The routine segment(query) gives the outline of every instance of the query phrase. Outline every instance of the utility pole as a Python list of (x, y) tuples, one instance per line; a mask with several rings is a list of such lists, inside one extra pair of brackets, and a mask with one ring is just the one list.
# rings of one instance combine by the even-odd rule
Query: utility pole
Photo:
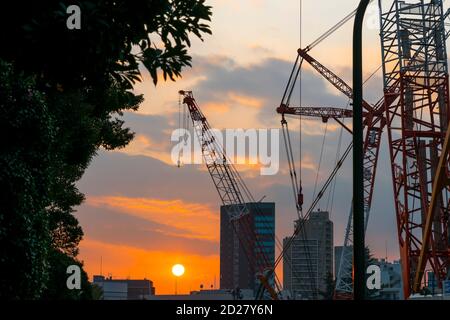
[(354, 94), (353, 101), (353, 248), (354, 272), (353, 291), (355, 300), (364, 300), (365, 296), (365, 247), (364, 230), (365, 226), (364, 219), (364, 201), (363, 168), (363, 119), (362, 115), (363, 93), (362, 64), (362, 31), (364, 15), (370, 0), (361, 0), (357, 10), (354, 23), (353, 38), (353, 90)]

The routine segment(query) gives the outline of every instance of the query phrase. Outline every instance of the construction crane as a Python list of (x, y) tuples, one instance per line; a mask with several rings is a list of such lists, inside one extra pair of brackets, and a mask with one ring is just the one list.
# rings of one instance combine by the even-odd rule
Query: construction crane
[[(309, 46), (305, 49), (299, 49), (297, 58), (294, 64), (281, 104), (277, 109), (277, 113), (281, 114), (283, 126), (286, 126), (286, 121), (284, 115), (288, 114), (293, 115), (306, 115), (312, 117), (319, 117), (323, 119), (333, 119), (343, 126), (348, 132), (352, 133), (351, 129), (346, 126), (340, 119), (345, 118), (352, 117), (352, 110), (333, 108), (321, 108), (316, 111), (311, 111), (310, 108), (298, 107), (292, 107), (289, 105), (291, 95), (296, 83), (303, 60), (307, 62), (329, 82), (337, 89), (350, 99), (353, 99), (353, 90), (348, 84), (333, 72), (311, 56), (308, 52), (312, 46)], [(364, 145), (364, 197), (365, 219), (365, 228), (367, 228), (373, 194), (374, 184), (379, 151), (380, 147), (381, 137), (385, 123), (383, 111), (386, 107), (387, 102), (383, 97), (373, 106), (363, 99), (364, 115), (364, 122), (366, 129), (366, 135)], [(353, 228), (352, 223), (352, 209), (349, 216), (346, 230), (339, 271), (336, 282), (336, 298), (351, 298), (352, 292), (352, 232)], [(288, 153), (291, 152), (289, 146), (287, 147)]]
[[(420, 289), (424, 270), (427, 265), (432, 269), (436, 283), (441, 287), (442, 281), (449, 278), (450, 263), (449, 186), (440, 184), (441, 176), (437, 176), (439, 159), (443, 159), (440, 165), (448, 167), (447, 157), (448, 147), (444, 143), (450, 115), (449, 98), (448, 68), (446, 46), (445, 18), (448, 13), (444, 12), (442, 0), (410, 2), (395, 0), (385, 7), (379, 0), (381, 29), (380, 33), (382, 52), (384, 98), (390, 100), (395, 93), (395, 101), (385, 110), (386, 116), (398, 234), (405, 297)], [(434, 210), (429, 213), (430, 203)]]
[[(315, 111), (308, 107), (290, 107), (291, 96), (299, 77), (303, 62), (306, 61), (331, 84), (350, 99), (353, 99), (353, 89), (333, 72), (307, 53), (327, 38), (355, 16), (356, 10), (354, 10), (304, 49), (300, 48), (297, 52), (297, 57), (292, 70), (280, 105), (276, 112), (282, 115), (282, 124), (284, 137), (289, 137), (287, 122), (284, 116), (289, 114), (301, 116), (318, 117), (325, 121), (331, 118), (344, 127), (348, 132), (352, 133), (351, 129), (347, 127), (341, 119), (353, 116), (351, 110), (332, 108), (319, 108)], [(383, 116), (387, 105), (393, 100), (382, 97), (374, 106), (363, 100), (364, 114), (364, 123), (366, 130), (366, 136), (364, 140), (364, 197), (365, 219), (365, 229), (367, 229), (369, 218), (374, 186), (375, 177), (382, 132), (386, 122)], [(352, 219), (353, 212), (351, 207), (346, 229), (344, 243), (340, 263), (339, 273), (336, 280), (335, 294), (336, 298), (351, 299), (353, 290), (352, 281), (352, 236), (353, 232)], [(296, 204), (297, 208), (303, 204), (302, 188), (296, 183), (295, 170), (291, 177), (295, 190), (299, 190), (298, 199)], [(289, 162), (293, 162), (291, 142), (285, 138), (285, 143)], [(295, 167), (293, 163), (289, 163), (290, 170)]]
[[(249, 208), (249, 203), (255, 203), (254, 199), (240, 175), (226, 154), (223, 148), (218, 142), (206, 118), (197, 104), (191, 91), (178, 91), (183, 99), (183, 103), (187, 106), (194, 130), (202, 150), (202, 155), (209, 173), (212, 179), (223, 205), (227, 206), (230, 223), (239, 241), (233, 243), (234, 249), (234, 254), (239, 254), (239, 246), (241, 246), (247, 257), (251, 268), (255, 270), (257, 279), (258, 279), (263, 290), (257, 293), (256, 298), (262, 298), (264, 290), (269, 294), (272, 299), (277, 300), (281, 297), (281, 287), (273, 270), (273, 265), (266, 256), (265, 251), (254, 231), (251, 224), (250, 210), (259, 208)], [(256, 259), (251, 258), (256, 255)]]
[[(400, 85), (401, 77), (395, 77), (389, 74), (390, 86), (385, 86), (385, 95), (373, 106), (363, 100), (363, 106), (366, 111), (364, 115), (364, 124), (366, 128), (366, 136), (364, 144), (364, 192), (365, 226), (366, 230), (368, 221), (373, 192), (376, 169), (382, 132), (387, 123), (386, 116), (390, 107), (401, 95)], [(312, 111), (307, 108), (289, 106), (290, 96), (297, 80), (304, 59), (329, 82), (350, 99), (354, 98), (351, 87), (334, 73), (308, 54), (307, 52), (349, 20), (350, 14), (329, 31), (323, 36), (304, 49), (300, 49), (280, 106), (276, 111), (282, 115), (282, 123), (285, 122), (284, 114), (314, 116), (323, 118), (324, 110)], [(352, 211), (350, 211), (341, 259), (341, 264), (337, 278), (336, 289), (336, 297), (350, 298), (352, 293), (352, 252), (351, 248), (352, 230)], [(404, 67), (412, 69), (420, 63), (420, 58), (425, 59), (422, 54), (425, 47), (428, 51), (428, 55), (434, 56), (446, 46), (440, 45), (425, 45), (428, 41), (417, 41), (417, 49), (413, 50), (409, 59), (403, 59)], [(385, 52), (384, 59), (385, 64), (395, 65), (395, 51), (392, 44)], [(441, 2), (440, 15), (437, 20), (436, 25), (444, 26), (443, 22), (449, 15), (450, 10), (443, 13)], [(442, 281), (445, 271), (444, 259), (440, 259), (440, 268), (437, 268)], [(413, 9), (418, 10), (414, 6), (398, 4), (399, 8), (403, 6), (405, 11)], [(337, 113), (330, 110), (330, 116), (325, 118), (333, 118), (340, 124), (339, 117), (332, 117)], [(405, 291), (405, 296), (409, 295), (411, 286), (408, 281)], [(450, 32), (443, 31), (441, 38), (448, 38)], [(427, 255), (422, 248), (422, 261), (426, 260)], [(394, 18), (388, 23), (391, 28), (398, 25), (393, 22)], [(409, 272), (404, 270), (403, 276), (411, 278)], [(426, 263), (420, 262), (419, 267), (423, 269)], [(399, 116), (399, 112), (392, 112), (392, 116)], [(390, 155), (399, 153), (398, 148)], [(402, 260), (411, 258), (403, 255)], [(422, 119), (418, 123), (425, 125)], [(398, 217), (397, 221), (402, 221), (402, 217)], [(400, 246), (402, 246), (402, 238), (400, 238)], [(445, 252), (440, 253), (445, 258)], [(383, 64), (384, 71), (387, 67)], [(391, 149), (394, 144), (390, 143)], [(399, 197), (396, 197), (396, 204)], [(391, 34), (396, 33), (391, 30)], [(342, 110), (339, 114), (344, 114)], [(441, 243), (446, 241), (441, 239)], [(437, 16), (435, 13), (435, 21)]]

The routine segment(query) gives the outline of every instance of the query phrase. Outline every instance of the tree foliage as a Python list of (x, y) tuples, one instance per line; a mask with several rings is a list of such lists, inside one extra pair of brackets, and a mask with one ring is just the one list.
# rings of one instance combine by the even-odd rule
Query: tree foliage
[(1, 22), (3, 30), (8, 30), (5, 35), (7, 43), (12, 44), (3, 50), (7, 58), (18, 61), (27, 68), (43, 74), (50, 83), (55, 81), (66, 86), (76, 86), (97, 85), (109, 80), (109, 75), (119, 82), (121, 86), (130, 89), (140, 76), (139, 63), (143, 63), (150, 73), (155, 84), (158, 80), (157, 71), (161, 70), (164, 78), (174, 79), (181, 75), (182, 68), (191, 65), (191, 58), (186, 50), (191, 44), (190, 33), (202, 39), (203, 34), (212, 33), (206, 22), (210, 21), (211, 8), (205, 4), (205, 0), (156, 0), (136, 1), (114, 0), (76, 1), (81, 10), (81, 30), (69, 30), (66, 26), (67, 15), (66, 8), (74, 1), (62, 1), (50, 0), (44, 5), (40, 2), (30, 3), (26, 6), (19, 2), (13, 2), (10, 12), (16, 10), (21, 14), (13, 17), (5, 10)]
[[(84, 234), (73, 212), (85, 197), (75, 186), (100, 147), (109, 150), (125, 147), (132, 139), (134, 135), (121, 118), (124, 112), (137, 110), (144, 99), (132, 91), (134, 83), (142, 80), (142, 70), (146, 68), (156, 86), (159, 73), (165, 79), (174, 80), (181, 75), (183, 68), (191, 65), (191, 58), (188, 53), (192, 35), (203, 40), (203, 35), (211, 33), (208, 23), (211, 18), (211, 9), (204, 0), (80, 1), (75, 2), (81, 9), (81, 30), (69, 30), (66, 26), (66, 8), (74, 2), (50, 0), (45, 2), (12, 2), (7, 10), (0, 10), (0, 117), (3, 142), (0, 158), (0, 181), (5, 190), (1, 197), (0, 219), (1, 263), (6, 269), (0, 280), (0, 295), (11, 298), (58, 297), (61, 283), (65, 284), (66, 275), (62, 271), (67, 263), (77, 263), (78, 245)], [(62, 292), (62, 297), (81, 298)]]
[(49, 248), (50, 238), (46, 207), (49, 203), (48, 191), (51, 180), (51, 151), (52, 145), (55, 140), (54, 120), (50, 113), (43, 94), (36, 89), (35, 80), (13, 70), (12, 66), (0, 60), (0, 127), (2, 139), (2, 146), (0, 160), (0, 184), (2, 188), (0, 195), (0, 264), (2, 268), (2, 274), (0, 280), (0, 297), (21, 298), (38, 298), (43, 291), (48, 277), (46, 256)]

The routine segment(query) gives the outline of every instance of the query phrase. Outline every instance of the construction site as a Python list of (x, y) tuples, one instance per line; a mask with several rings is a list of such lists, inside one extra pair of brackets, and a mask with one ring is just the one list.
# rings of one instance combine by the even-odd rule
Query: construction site
[[(0, 255), (1, 261), (0, 300), (41, 301), (45, 314), (50, 311), (47, 301), (148, 300), (145, 304), (100, 304), (101, 315), (107, 309), (126, 313), (140, 305), (149, 316), (241, 314), (270, 315), (284, 312), (304, 314), (303, 306), (312, 306), (316, 315), (330, 307), (344, 308), (333, 315), (344, 314), (359, 302), (370, 305), (364, 312), (378, 311), (383, 318), (387, 313), (378, 300), (450, 300), (450, 92), (447, 44), (450, 37), (450, 0), (140, 0), (80, 0), (74, 5), (70, 1), (14, 2), (0, 13), (0, 126), (4, 136), (0, 161)], [(149, 300), (228, 300), (228, 302), (156, 303)], [(33, 310), (37, 303), (24, 308), (12, 302), (12, 311)], [(79, 305), (62, 304), (65, 314)]]
[[(356, 204), (348, 203), (348, 218), (345, 223), (345, 238), (338, 251), (333, 248), (333, 224), (323, 202), (330, 202), (330, 196), (339, 185), (336, 179), (344, 163), (352, 156), (353, 141), (354, 88), (335, 72), (332, 65), (326, 66), (315, 58), (315, 48), (343, 26), (352, 22), (357, 12), (351, 12), (312, 42), (299, 48), (290, 74), (285, 75), (285, 90), (279, 95), (280, 105), (273, 105), (273, 117), (279, 117), (281, 134), (281, 152), (285, 153), (288, 165), (285, 176), (292, 186), (290, 198), (295, 208), (294, 230), (291, 236), (282, 239), (275, 234), (275, 204), (257, 199), (247, 185), (212, 128), (221, 127), (220, 123), (209, 123), (207, 114), (202, 111), (202, 101), (196, 101), (196, 91), (179, 90), (181, 116), (183, 129), (192, 131), (198, 139), (204, 163), (219, 197), (221, 205), (220, 227), (220, 289), (240, 290), (253, 289), (253, 298), (278, 300), (295, 299), (327, 299), (346, 300), (354, 298), (354, 236), (356, 230), (363, 234), (378, 217), (371, 213), (378, 164), (385, 149), (389, 156), (392, 191), (391, 198), (382, 200), (394, 203), (393, 219), (396, 223), (399, 263), (397, 280), (401, 292), (397, 299), (411, 299), (426, 296), (426, 290), (432, 290), (434, 296), (445, 296), (450, 288), (449, 162), (450, 134), (449, 126), (450, 108), (448, 62), (446, 41), (450, 35), (449, 22), (450, 11), (444, 9), (443, 0), (420, 0), (392, 1), (374, 0), (379, 9), (379, 41), (382, 60), (375, 72), (364, 80), (365, 85), (375, 73), (381, 73), (382, 91), (378, 92), (378, 100), (369, 101), (366, 97), (362, 97), (363, 160), (360, 164), (363, 174), (363, 195), (364, 231), (353, 229), (353, 208)], [(302, 119), (313, 119), (317, 122), (338, 125), (340, 134), (351, 138), (338, 140), (333, 168), (321, 184), (316, 183), (312, 197), (307, 197), (303, 194), (301, 148), (301, 131)], [(316, 106), (302, 104), (302, 71), (306, 66), (310, 67), (348, 100), (347, 106), (338, 105)], [(366, 278), (362, 280), (369, 285), (371, 275), (378, 275), (367, 254), (365, 258)], [(300, 125), (300, 144), (294, 143), (290, 127)], [(367, 287), (367, 298), (374, 289), (381, 289), (374, 280), (374, 287)], [(379, 146), (384, 139), (389, 145), (384, 149)], [(283, 282), (276, 274), (283, 270)], [(323, 145), (319, 156), (322, 162)], [(379, 269), (383, 263), (374, 263)], [(303, 25), (304, 33), (309, 27)]]

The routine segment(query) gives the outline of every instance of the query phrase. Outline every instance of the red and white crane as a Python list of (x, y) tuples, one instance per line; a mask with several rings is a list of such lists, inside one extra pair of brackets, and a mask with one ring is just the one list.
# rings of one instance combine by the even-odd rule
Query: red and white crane
[[(448, 209), (448, 186), (440, 189), (441, 195), (433, 203), (436, 207), (432, 224), (430, 216), (426, 221), (425, 216), (432, 194), (431, 189), (438, 157), (444, 138), (450, 112), (448, 104), (448, 74), (445, 47), (445, 41), (449, 36), (450, 32), (445, 32), (444, 21), (449, 15), (450, 11), (444, 12), (441, 1), (412, 4), (394, 0), (391, 8), (385, 13), (381, 13), (382, 30), (381, 34), (383, 53), (384, 95), (374, 106), (363, 100), (365, 133), (364, 148), (364, 190), (365, 230), (368, 223), (381, 140), (382, 131), (387, 125), (392, 166), (393, 185), (403, 271), (404, 293), (407, 298), (412, 291), (414, 278), (414, 290), (418, 290), (426, 265), (431, 267), (439, 284), (449, 275), (450, 262)], [(283, 128), (287, 126), (285, 114), (304, 115), (326, 119), (331, 118), (344, 125), (336, 115), (344, 115), (349, 110), (342, 110), (338, 113), (332, 108), (315, 112), (301, 107), (290, 107), (289, 102), (304, 59), (331, 84), (351, 100), (354, 92), (341, 78), (308, 54), (311, 49), (349, 20), (350, 14), (335, 26), (305, 49), (300, 49), (280, 106), (276, 111), (282, 115)], [(350, 211), (336, 285), (336, 297), (352, 297), (352, 213)], [(420, 28), (424, 31), (414, 36), (409, 33), (407, 26), (411, 29)], [(287, 146), (288, 158), (292, 159), (292, 149)], [(409, 55), (403, 56), (406, 49)], [(406, 16), (400, 21), (400, 15)], [(328, 111), (330, 116), (323, 116)], [(301, 190), (301, 184), (297, 189)]]
[[(260, 281), (259, 292), (256, 293), (256, 298), (261, 299), (264, 295), (264, 291), (268, 293), (272, 299), (277, 300), (280, 298), (281, 289), (274, 271), (273, 264), (266, 256), (265, 251), (252, 226), (252, 220), (250, 216), (250, 210), (258, 210), (256, 202), (240, 175), (226, 154), (212, 130), (205, 116), (200, 109), (191, 91), (180, 91), (179, 93), (183, 98), (183, 103), (187, 106), (194, 130), (200, 144), (203, 158), (223, 205), (226, 205), (228, 209), (229, 220), (239, 241), (234, 243), (234, 253), (239, 255), (239, 246), (241, 246), (247, 257), (250, 265), (255, 270), (257, 279)], [(249, 208), (249, 203), (256, 203), (255, 207)]]

